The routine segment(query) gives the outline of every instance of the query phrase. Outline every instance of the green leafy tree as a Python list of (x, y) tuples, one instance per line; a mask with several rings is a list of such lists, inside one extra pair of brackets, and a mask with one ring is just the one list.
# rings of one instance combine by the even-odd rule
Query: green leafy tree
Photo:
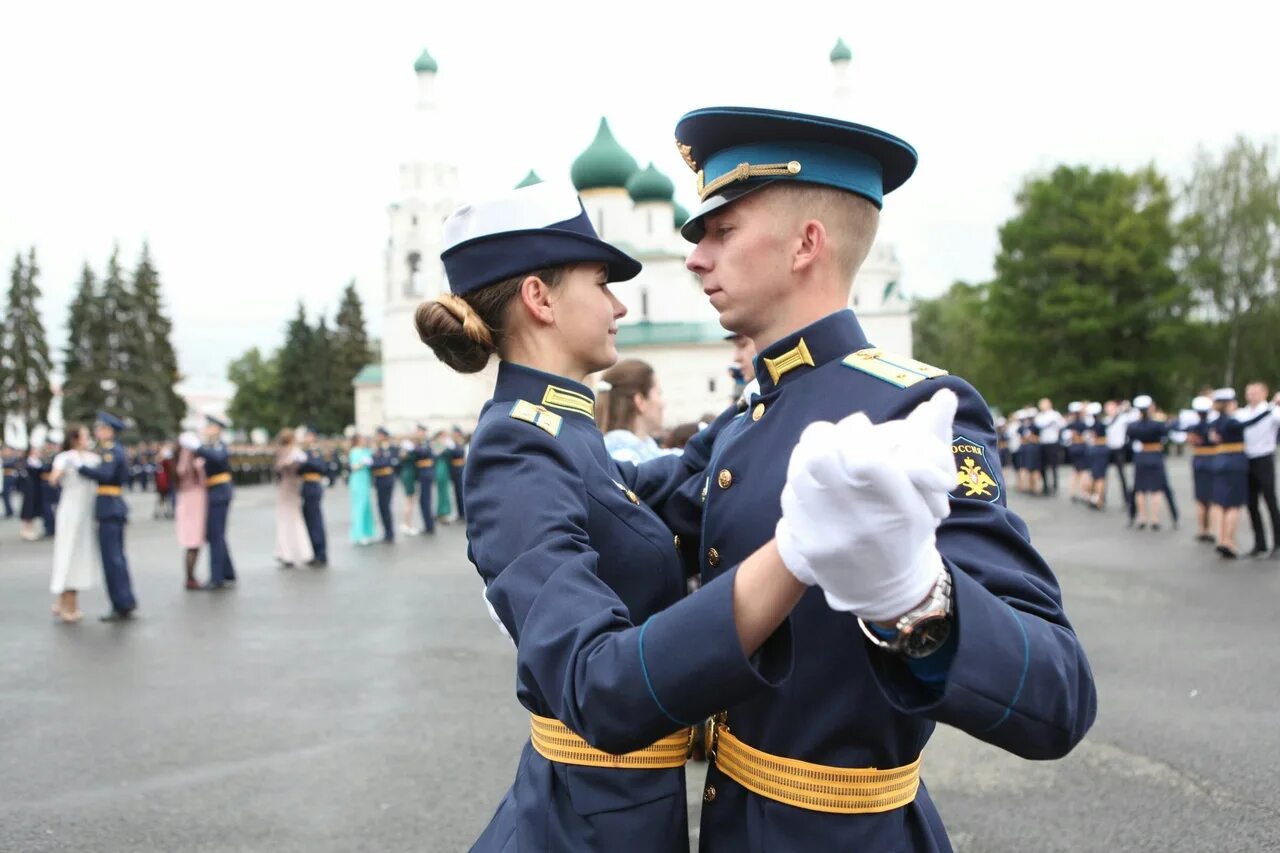
[(85, 262), (74, 298), (69, 308), (67, 326), (67, 341), (63, 355), (62, 409), (64, 420), (70, 422), (91, 423), (96, 413), (106, 405), (101, 382), (105, 372), (106, 356), (101, 302), (97, 293), (95, 276), (89, 265)]
[(3, 326), (0, 330), (0, 402), (0, 409), (18, 422), (27, 436), (38, 424), (48, 424), (48, 414), (52, 399), (50, 376), (52, 366), (44, 329), (37, 305), (40, 295), (37, 282), (39, 271), (34, 248), (32, 247), (24, 264), (21, 254), (16, 255), (10, 281)]
[(1256, 144), (1239, 136), (1218, 159), (1202, 148), (1198, 153), (1185, 194), (1186, 217), (1183, 222), (1180, 258), (1185, 279), (1191, 284), (1211, 330), (1207, 337), (1208, 348), (1199, 355), (1212, 373), (1203, 379), (1229, 385), (1274, 371), (1277, 363), (1277, 282), (1280, 263), (1280, 169), (1274, 144)]
[(345, 287), (335, 319), (335, 326), (332, 336), (332, 368), (330, 374), (331, 398), (336, 406), (337, 430), (355, 422), (354, 397), (351, 383), (355, 376), (368, 364), (377, 360), (375, 353), (367, 332), (362, 303), (353, 280)]
[(260, 427), (273, 431), (283, 426), (286, 421), (281, 412), (281, 391), (278, 355), (265, 356), (256, 346), (229, 364), (227, 378), (236, 388), (228, 409), (228, 414), (238, 429), (247, 430)]
[(144, 438), (155, 439), (175, 435), (186, 412), (186, 403), (174, 388), (181, 379), (176, 354), (171, 341), (172, 323), (165, 313), (159, 277), (150, 257), (148, 245), (144, 243), (138, 263), (133, 274), (131, 293), (133, 308), (136, 314), (135, 329), (137, 350), (140, 361), (136, 368), (145, 376), (145, 382), (134, 405), (134, 413), (139, 431)]
[(990, 389), (999, 387), (1002, 377), (988, 347), (985, 321), (987, 285), (955, 282), (945, 294), (932, 299), (916, 299), (913, 303), (913, 355), (920, 360), (961, 374), (982, 393), (988, 394)]
[(1190, 367), (1185, 347), (1192, 304), (1188, 288), (1178, 280), (1171, 263), (1176, 238), (1171, 218), (1173, 199), (1166, 181), (1150, 167), (1131, 174), (1117, 170), (1060, 166), (1048, 175), (1027, 179), (1017, 196), (1018, 213), (1001, 227), (995, 277), (988, 288), (984, 335), (1001, 379), (985, 390), (998, 405), (1010, 407), (1047, 395), (1056, 400), (1119, 397), (1147, 391), (1163, 401), (1182, 389)]

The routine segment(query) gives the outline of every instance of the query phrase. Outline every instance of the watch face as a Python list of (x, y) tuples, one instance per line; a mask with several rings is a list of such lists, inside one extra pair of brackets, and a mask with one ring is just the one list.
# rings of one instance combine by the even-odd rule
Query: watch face
[(940, 615), (934, 618), (918, 623), (906, 637), (902, 651), (907, 657), (918, 658), (925, 657), (940, 648), (949, 638), (951, 631), (951, 621), (946, 615)]

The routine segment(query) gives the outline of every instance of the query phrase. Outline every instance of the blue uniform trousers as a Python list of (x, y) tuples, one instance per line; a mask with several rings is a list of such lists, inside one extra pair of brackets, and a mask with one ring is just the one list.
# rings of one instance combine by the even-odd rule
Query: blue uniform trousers
[(465, 520), (465, 514), (463, 498), (463, 466), (451, 466), (450, 474), (457, 505), (457, 515), (460, 520)]
[(60, 489), (51, 485), (46, 481), (42, 481), (40, 485), (41, 495), (41, 515), (45, 535), (51, 537), (55, 535), (56, 506), (60, 496)]
[(418, 498), (425, 531), (432, 534), (435, 530), (435, 521), (432, 509), (432, 495), (436, 488), (434, 472), (434, 468), (421, 469), (430, 472), (429, 475), (418, 477)]
[(15, 490), (14, 485), (14, 478), (6, 477), (3, 481), (2, 489), (0, 489), (0, 500), (3, 504), (5, 518), (11, 518), (14, 514), (12, 507), (10, 495)]
[(210, 500), (207, 513), (206, 537), (210, 548), (210, 584), (217, 586), (227, 581), (234, 581), (236, 577), (226, 540), (226, 529), (230, 506), (230, 499), (223, 501)]
[(394, 525), (391, 506), (394, 489), (397, 480), (396, 476), (384, 476), (375, 478), (379, 514), (384, 533), (384, 542), (394, 542)]
[(104, 519), (98, 521), (98, 536), (107, 592), (114, 612), (129, 613), (138, 606), (133, 592), (124, 549), (124, 528), (126, 522), (122, 519)]
[(321, 562), (327, 562), (327, 542), (322, 509), (323, 486), (319, 484), (305, 484), (302, 491), (303, 514), (308, 533), (312, 546), (315, 560)]

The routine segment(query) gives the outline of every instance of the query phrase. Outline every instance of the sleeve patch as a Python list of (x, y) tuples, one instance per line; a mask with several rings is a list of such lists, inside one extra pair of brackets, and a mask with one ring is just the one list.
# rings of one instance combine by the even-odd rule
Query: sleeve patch
[(536, 405), (524, 400), (516, 400), (510, 412), (510, 417), (532, 424), (542, 429), (553, 437), (557, 437), (562, 427), (563, 420), (560, 415), (553, 413), (541, 406)]
[(995, 502), (999, 499), (1001, 492), (1000, 484), (992, 474), (986, 459), (986, 450), (982, 444), (962, 436), (956, 436), (952, 443), (953, 456), (956, 464), (956, 485), (951, 493), (953, 497), (973, 499)]

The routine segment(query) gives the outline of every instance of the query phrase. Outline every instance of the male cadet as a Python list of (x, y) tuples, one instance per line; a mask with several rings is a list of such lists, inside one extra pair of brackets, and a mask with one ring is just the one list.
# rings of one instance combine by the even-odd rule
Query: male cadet
[(0, 500), (3, 504), (4, 510), (4, 518), (8, 519), (13, 517), (14, 513), (11, 501), (11, 496), (16, 489), (18, 474), (18, 455), (11, 448), (4, 446), (0, 451), (0, 466), (2, 466), (2, 482), (0, 482)]
[[(1242, 419), (1253, 423), (1244, 430), (1245, 451), (1249, 466), (1248, 489), (1248, 508), (1254, 536), (1254, 545), (1250, 555), (1256, 558), (1280, 559), (1280, 509), (1277, 505), (1275, 474), (1275, 454), (1277, 443), (1277, 432), (1280, 428), (1280, 392), (1268, 403), (1268, 386), (1260, 380), (1247, 385), (1245, 391), (1247, 406), (1242, 413)], [(1259, 504), (1259, 498), (1264, 502), (1269, 514), (1273, 546), (1268, 554), (1267, 540)]]
[(1054, 408), (1051, 400), (1046, 397), (1039, 400), (1035, 421), (1040, 430), (1040, 439), (1042, 447), (1041, 469), (1042, 475), (1042, 495), (1057, 494), (1059, 468), (1063, 460), (1063, 449), (1060, 443), (1061, 431), (1066, 424), (1065, 418)]
[(56, 515), (57, 505), (61, 496), (61, 487), (53, 483), (52, 476), (52, 463), (59, 451), (59, 444), (51, 438), (46, 438), (44, 442), (42, 469), (40, 475), (40, 500), (41, 514), (45, 537), (53, 537), (56, 532)]
[(222, 431), (227, 427), (226, 423), (215, 417), (206, 415), (206, 424), (202, 436), (203, 442), (195, 455), (204, 460), (207, 492), (206, 538), (210, 549), (210, 579), (202, 589), (213, 591), (222, 590), (235, 583), (236, 576), (226, 540), (226, 531), (229, 512), (234, 493), (228, 447), (222, 442)]
[(124, 448), (115, 444), (116, 437), (125, 427), (124, 422), (109, 413), (98, 412), (94, 432), (102, 457), (101, 463), (95, 466), (80, 466), (79, 472), (97, 483), (95, 508), (101, 557), (107, 591), (113, 609), (99, 620), (106, 622), (124, 621), (131, 618), (137, 606), (131, 583), (124, 547), (124, 530), (128, 517), (128, 508), (122, 496), (122, 488), (128, 478), (128, 459)]
[(303, 516), (313, 550), (313, 558), (307, 565), (315, 568), (327, 567), (327, 540), (322, 508), (328, 464), (324, 456), (316, 447), (316, 430), (309, 427), (303, 430), (302, 447), (306, 457), (298, 467), (303, 481), (301, 491)]
[(392, 511), (392, 500), (397, 479), (395, 475), (400, 463), (397, 451), (390, 441), (390, 432), (383, 427), (378, 427), (376, 431), (377, 440), (374, 447), (371, 465), (377, 496), (379, 514), (384, 533), (383, 544), (394, 544), (394, 527)]
[(463, 487), (464, 482), (463, 477), (466, 460), (466, 440), (461, 427), (454, 425), (451, 432), (449, 447), (440, 454), (440, 459), (448, 459), (450, 477), (455, 497), (458, 522), (465, 522)]
[(435, 521), (432, 509), (432, 495), (435, 490), (435, 454), (428, 437), (427, 428), (420, 423), (416, 425), (414, 436), (414, 448), (411, 455), (416, 471), (419, 504), (424, 526), (423, 534), (435, 534)]
[(756, 378), (754, 360), (756, 353), (754, 344), (750, 338), (736, 333), (731, 333), (725, 337), (733, 346), (731, 373), (738, 384), (734, 396), (735, 400), (747, 401), (759, 392), (759, 384)]
[[(667, 514), (677, 534), (701, 536), (701, 572), (708, 581), (729, 570), (776, 534), (783, 561), (801, 582), (822, 586), (808, 591), (792, 614), (794, 674), (775, 691), (727, 709), (714, 720), (701, 826), (702, 851), (946, 850), (949, 845), (938, 814), (919, 779), (921, 752), (937, 722), (946, 723), (1026, 758), (1062, 757), (1081, 739), (1094, 720), (1096, 699), (1091, 668), (1064, 613), (1057, 580), (1028, 540), (1025, 523), (1007, 509), (989, 408), (973, 387), (941, 370), (873, 348), (847, 305), (854, 276), (873, 244), (883, 194), (901, 185), (913, 172), (917, 154), (908, 144), (880, 131), (828, 118), (746, 108), (710, 108), (687, 114), (675, 129), (679, 149), (697, 176), (702, 205), (681, 231), (696, 247), (687, 260), (727, 329), (753, 338), (761, 394), (718, 434), (705, 478), (668, 503)], [(839, 476), (858, 488), (829, 489), (827, 524), (802, 531), (780, 523), (780, 503), (824, 502), (822, 480)], [(949, 499), (922, 486), (928, 448), (943, 454)], [(823, 530), (857, 526), (865, 548), (823, 552)], [(671, 686), (658, 676), (649, 687), (656, 704), (679, 717)], [(813, 479), (783, 492), (789, 466), (801, 465)], [(918, 406), (933, 429), (919, 429)]]

